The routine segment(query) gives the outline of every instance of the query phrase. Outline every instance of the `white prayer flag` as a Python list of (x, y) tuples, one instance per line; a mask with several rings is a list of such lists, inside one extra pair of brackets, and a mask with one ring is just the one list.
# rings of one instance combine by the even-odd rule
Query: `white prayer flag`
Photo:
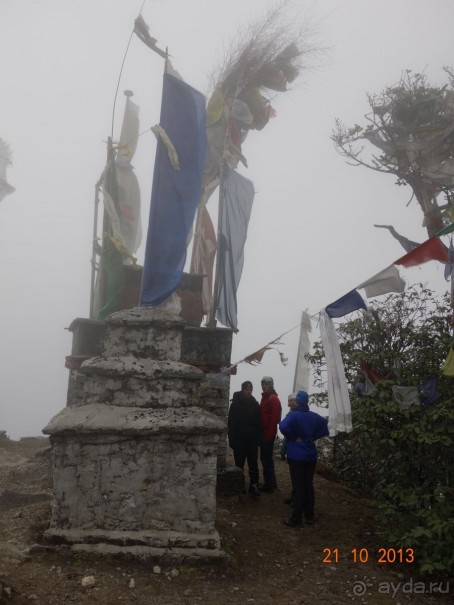
[(363, 282), (355, 288), (360, 289), (365, 289), (367, 298), (369, 298), (392, 292), (402, 293), (405, 289), (405, 282), (401, 277), (398, 270), (393, 264), (389, 266), (369, 279)]

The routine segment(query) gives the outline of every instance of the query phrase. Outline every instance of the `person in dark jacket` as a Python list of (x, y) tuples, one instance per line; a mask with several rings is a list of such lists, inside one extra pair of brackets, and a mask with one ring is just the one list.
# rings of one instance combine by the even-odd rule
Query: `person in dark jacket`
[(294, 506), (292, 515), (288, 520), (284, 520), (284, 524), (290, 527), (297, 527), (303, 525), (303, 513), (305, 522), (309, 525), (314, 523), (314, 506), (315, 502), (313, 480), (317, 459), (316, 440), (329, 435), (327, 420), (317, 413), (310, 411), (308, 406), (309, 398), (308, 393), (304, 391), (298, 391), (296, 398), (296, 406), (291, 414), (287, 415), (280, 423), (279, 428), (288, 441), (287, 455), (292, 485), (293, 502)]
[(252, 395), (253, 388), (251, 381), (244, 381), (241, 386), (241, 391), (234, 392), (228, 415), (228, 433), (229, 445), (233, 450), (235, 465), (243, 470), (246, 460), (247, 462), (250, 482), (248, 492), (252, 496), (256, 497), (261, 495), (257, 485), (259, 480), (258, 459), (258, 447), (262, 438), (262, 426), (258, 401)]
[(260, 413), (262, 421), (263, 433), (263, 438), (260, 448), (260, 459), (262, 464), (264, 481), (259, 487), (260, 491), (264, 492), (273, 493), (277, 487), (274, 463), (274, 447), (278, 424), (281, 418), (282, 408), (278, 395), (274, 388), (274, 381), (272, 377), (268, 376), (264, 376), (261, 381), (262, 391), (262, 396), (260, 404)]

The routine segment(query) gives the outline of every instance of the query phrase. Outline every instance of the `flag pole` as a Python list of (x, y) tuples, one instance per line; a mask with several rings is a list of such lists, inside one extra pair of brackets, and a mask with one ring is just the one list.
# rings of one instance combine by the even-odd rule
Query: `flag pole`
[(90, 301), (89, 312), (89, 318), (94, 320), (94, 302), (95, 286), (96, 276), (97, 236), (98, 223), (99, 201), (99, 190), (100, 180), (95, 186), (94, 215), (93, 225), (92, 246), (91, 269)]
[[(112, 145), (114, 126), (116, 102), (121, 79), (124, 66), (134, 32), (134, 28), (129, 38), (121, 65), (113, 102), (111, 126), (111, 135), (108, 139), (107, 150), (107, 162), (100, 178), (95, 186), (94, 216), (93, 227), (92, 258), (91, 256), (91, 276), (90, 295), (89, 318), (94, 320), (94, 308), (96, 273), (97, 239), (98, 222), (99, 200), (99, 191), (103, 183), (109, 159), (109, 152)], [(106, 212), (104, 208), (103, 217), (103, 231), (105, 230), (106, 222)], [(145, 2), (144, 1), (138, 15), (142, 12)]]
[[(94, 320), (94, 307), (96, 283), (96, 273), (99, 269), (96, 263), (96, 256), (99, 255), (98, 250), (98, 228), (99, 206), (99, 193), (104, 181), (105, 176), (109, 160), (109, 150), (111, 143), (110, 137), (108, 137), (107, 154), (106, 165), (100, 177), (95, 186), (94, 215), (93, 223), (92, 246), (91, 269), (90, 305), (89, 308), (89, 318)], [(104, 209), (103, 218), (103, 231), (105, 228), (106, 214)]]

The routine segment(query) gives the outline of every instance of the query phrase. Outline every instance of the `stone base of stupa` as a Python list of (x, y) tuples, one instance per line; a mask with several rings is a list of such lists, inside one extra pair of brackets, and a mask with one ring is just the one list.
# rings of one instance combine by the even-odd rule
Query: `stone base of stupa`
[(173, 563), (185, 561), (200, 562), (225, 560), (219, 537), (215, 527), (217, 467), (219, 441), (225, 433), (225, 424), (218, 416), (200, 407), (201, 385), (206, 376), (200, 369), (181, 362), (181, 334), (185, 323), (173, 315), (147, 309), (122, 312), (108, 318), (103, 355), (84, 362), (79, 370), (85, 375), (83, 396), (77, 405), (65, 407), (42, 431), (49, 435), (53, 450), (53, 502), (50, 526), (43, 536), (49, 544), (65, 544), (74, 550), (107, 554), (130, 554)]

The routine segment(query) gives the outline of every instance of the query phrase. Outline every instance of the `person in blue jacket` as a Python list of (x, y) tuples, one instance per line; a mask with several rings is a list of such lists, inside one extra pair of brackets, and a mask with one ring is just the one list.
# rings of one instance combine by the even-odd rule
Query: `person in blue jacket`
[[(282, 460), (286, 460), (287, 458), (287, 449), (288, 443), (286, 438), (284, 437), (281, 443), (280, 448), (280, 455)], [(288, 413), (291, 413), (296, 405), (296, 393), (293, 393), (288, 396), (288, 406), (289, 410)]]
[(314, 523), (314, 502), (315, 504), (313, 481), (317, 459), (316, 440), (329, 435), (327, 420), (320, 415), (309, 410), (309, 397), (307, 391), (299, 391), (296, 395), (296, 406), (292, 413), (288, 414), (279, 424), (280, 431), (288, 440), (287, 455), (292, 485), (293, 501), (294, 506), (292, 515), (288, 520), (284, 520), (284, 524), (290, 527), (298, 527), (303, 525), (303, 513), (305, 522), (309, 525)]

